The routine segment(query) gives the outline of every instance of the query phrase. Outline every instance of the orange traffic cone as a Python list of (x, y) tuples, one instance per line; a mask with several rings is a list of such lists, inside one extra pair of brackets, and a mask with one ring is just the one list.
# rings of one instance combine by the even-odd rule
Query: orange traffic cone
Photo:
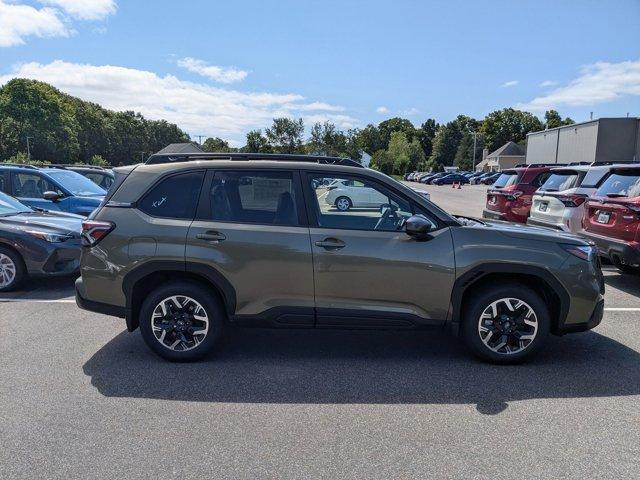
[(453, 182), (452, 184), (452, 188), (456, 188), (456, 182)]
[(457, 189), (461, 189), (462, 183), (463, 182), (459, 182), (457, 185)]

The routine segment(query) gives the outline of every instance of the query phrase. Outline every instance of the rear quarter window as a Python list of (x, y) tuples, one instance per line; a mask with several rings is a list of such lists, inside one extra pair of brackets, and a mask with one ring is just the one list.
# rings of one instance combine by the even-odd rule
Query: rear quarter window
[(194, 218), (198, 199), (203, 181), (204, 171), (192, 172), (172, 175), (163, 179), (148, 191), (138, 203), (138, 209), (151, 216), (163, 218), (186, 219), (190, 220)]

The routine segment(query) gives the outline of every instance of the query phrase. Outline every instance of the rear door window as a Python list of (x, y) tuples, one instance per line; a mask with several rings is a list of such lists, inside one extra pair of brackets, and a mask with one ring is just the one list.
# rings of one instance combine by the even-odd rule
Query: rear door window
[(614, 173), (608, 177), (596, 193), (597, 196), (618, 197), (636, 197), (640, 196), (640, 172), (626, 173)]
[(540, 188), (541, 191), (553, 192), (558, 191), (563, 191), (572, 188), (576, 185), (578, 178), (578, 174), (575, 172), (563, 172), (561, 173), (552, 173), (542, 185)]
[(234, 222), (252, 224), (296, 226), (300, 225), (298, 207), (298, 196), (292, 171), (243, 171), (219, 171), (215, 173), (209, 194), (209, 216), (211, 220), (225, 222)]
[(502, 188), (514, 185), (518, 183), (519, 174), (512, 172), (505, 172), (500, 175), (497, 179), (493, 185), (494, 188)]
[(183, 219), (193, 220), (204, 175), (204, 171), (197, 171), (173, 175), (165, 178), (153, 187), (138, 203), (138, 208), (145, 213), (153, 217)]

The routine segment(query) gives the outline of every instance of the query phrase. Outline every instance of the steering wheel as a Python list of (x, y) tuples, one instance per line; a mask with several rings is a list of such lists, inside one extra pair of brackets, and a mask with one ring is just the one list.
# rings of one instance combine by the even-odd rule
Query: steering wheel
[(380, 206), (382, 215), (377, 222), (373, 230), (381, 230), (384, 226), (388, 224), (392, 225), (397, 229), (399, 218), (396, 212), (398, 207), (388, 204), (384, 204)]

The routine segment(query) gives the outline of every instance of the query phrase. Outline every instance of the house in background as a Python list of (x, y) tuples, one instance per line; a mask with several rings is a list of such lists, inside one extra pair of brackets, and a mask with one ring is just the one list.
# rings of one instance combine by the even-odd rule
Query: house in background
[(505, 169), (512, 168), (519, 164), (525, 163), (526, 153), (524, 148), (514, 142), (510, 141), (504, 145), (488, 155), (480, 162), (476, 166), (476, 171), (501, 171)]

